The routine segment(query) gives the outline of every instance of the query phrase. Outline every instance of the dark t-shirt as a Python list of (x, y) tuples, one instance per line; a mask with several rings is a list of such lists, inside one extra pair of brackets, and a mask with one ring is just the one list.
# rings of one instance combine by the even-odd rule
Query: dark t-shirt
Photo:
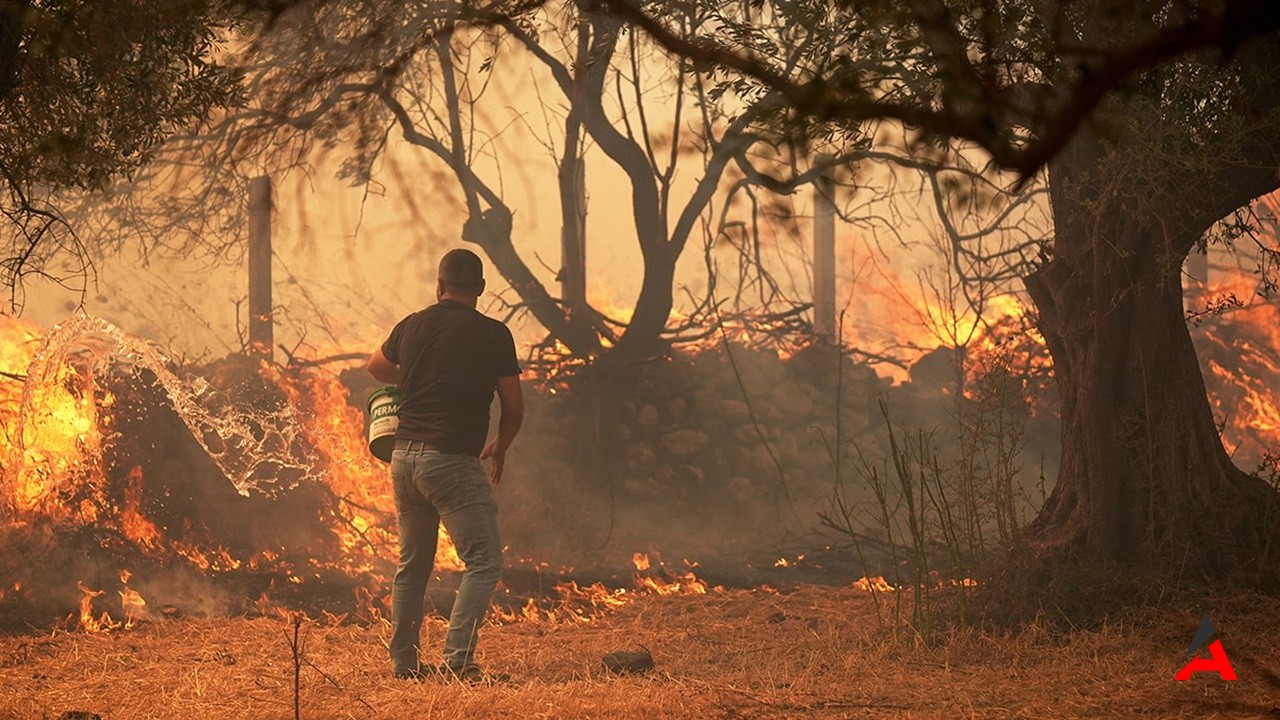
[(400, 406), (397, 438), (419, 440), (440, 452), (478, 456), (483, 448), (489, 427), (489, 412), (498, 378), (520, 375), (512, 334), (505, 325), (464, 304), (449, 300), (443, 301), (410, 315), (397, 324), (381, 348), (387, 361), (400, 366), (402, 402)]

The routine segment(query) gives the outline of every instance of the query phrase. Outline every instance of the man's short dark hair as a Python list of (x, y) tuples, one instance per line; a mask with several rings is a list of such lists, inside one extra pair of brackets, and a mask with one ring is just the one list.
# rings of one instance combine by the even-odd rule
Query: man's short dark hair
[(474, 253), (465, 249), (455, 249), (446, 253), (442, 258), (439, 265), (438, 278), (446, 287), (457, 291), (478, 294), (483, 290), (484, 284), (482, 260)]

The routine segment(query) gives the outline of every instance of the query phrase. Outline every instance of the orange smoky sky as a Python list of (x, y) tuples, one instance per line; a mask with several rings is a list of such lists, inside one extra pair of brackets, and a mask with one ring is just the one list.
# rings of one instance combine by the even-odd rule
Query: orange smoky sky
[[(436, 157), (401, 140), (395, 130), (368, 186), (353, 187), (335, 177), (344, 148), (313, 159), (310, 171), (274, 177), (273, 263), (277, 342), (291, 348), (301, 343), (300, 353), (372, 348), (398, 318), (434, 300), (434, 269), (441, 253), (458, 245), (466, 209), (455, 178)], [(473, 169), (500, 193), (514, 213), (513, 243), (536, 276), (558, 296), (560, 212), (555, 155), (563, 144), (564, 99), (544, 72), (513, 50), (493, 76), (477, 114)], [(187, 356), (218, 355), (239, 348), (238, 329), (244, 324), (247, 278), (243, 256), (215, 262), (141, 254), (135, 249), (97, 261), (97, 284), (84, 296), (84, 309)], [(940, 260), (929, 240), (938, 233), (928, 198), (907, 193), (889, 201), (869, 201), (847, 191), (843, 202), (854, 215), (883, 214), (892, 226), (891, 237), (878, 238), (866, 229), (837, 223), (837, 308), (844, 311), (846, 336), (870, 346), (939, 344), (925, 326), (929, 303), (912, 300), (921, 292), (915, 275)], [(633, 223), (628, 176), (618, 166), (592, 145), (586, 157), (588, 296), (615, 314), (626, 314), (639, 290), (642, 264)], [(760, 230), (765, 259), (790, 297), (807, 301), (811, 291), (811, 188), (804, 188), (784, 200), (795, 222), (763, 218)], [(670, 137), (675, 104), (659, 60), (650, 60), (641, 82), (649, 127), (659, 143)], [(28, 316), (47, 326), (62, 320), (80, 301), (78, 294), (35, 283), (28, 294)], [(688, 302), (682, 288), (697, 296), (707, 288), (702, 239), (694, 233), (677, 268), (677, 312)], [(701, 157), (691, 148), (679, 153), (671, 223), (702, 173)], [(494, 294), (509, 288), (489, 265), (490, 289), (481, 306), (498, 315), (502, 308)], [(540, 338), (540, 328), (527, 319), (515, 325), (519, 342), (528, 344)], [(714, 244), (713, 257), (725, 268), (735, 267), (734, 251), (724, 242)], [(874, 169), (863, 174), (872, 179), (889, 177), (888, 170)], [(611, 112), (617, 117), (622, 106), (613, 98)], [(723, 191), (712, 212), (722, 211)]]

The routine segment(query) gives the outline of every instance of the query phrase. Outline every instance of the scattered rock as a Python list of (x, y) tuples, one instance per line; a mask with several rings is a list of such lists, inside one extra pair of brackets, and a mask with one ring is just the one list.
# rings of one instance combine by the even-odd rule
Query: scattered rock
[(793, 432), (787, 432), (780, 435), (777, 440), (776, 446), (781, 458), (788, 462), (793, 461), (800, 456), (800, 442)]
[(706, 480), (706, 472), (701, 466), (688, 464), (680, 467), (680, 473), (682, 477), (686, 482), (698, 485), (702, 485)]
[(651, 427), (657, 425), (659, 421), (658, 409), (653, 405), (647, 404), (642, 406), (637, 415), (636, 424), (642, 427)]
[(670, 423), (677, 422), (684, 418), (686, 412), (687, 404), (685, 400), (677, 397), (666, 400), (661, 405), (661, 413), (665, 422)]
[(756, 499), (758, 494), (751, 480), (745, 477), (739, 476), (733, 476), (729, 482), (729, 489), (732, 496), (737, 500), (744, 503), (752, 501)]
[(751, 445), (760, 443), (760, 433), (752, 423), (749, 422), (736, 428), (733, 433), (734, 440), (741, 445)]
[(776, 479), (778, 471), (778, 465), (769, 449), (760, 443), (744, 453), (750, 471), (748, 474), (754, 477), (771, 477)]
[(705, 414), (710, 414), (716, 411), (720, 406), (723, 394), (715, 390), (704, 387), (700, 387), (692, 392), (692, 399), (694, 408), (699, 412)]
[(734, 398), (726, 398), (720, 400), (717, 404), (721, 418), (730, 424), (735, 425), (746, 423), (750, 424), (750, 412), (746, 403), (740, 399)]
[(605, 669), (615, 674), (641, 674), (651, 671), (656, 666), (653, 659), (648, 650), (638, 651), (618, 651), (607, 654), (602, 659)]
[(710, 441), (710, 437), (704, 432), (692, 429), (681, 429), (665, 434), (661, 440), (661, 446), (663, 451), (674, 458), (685, 459), (692, 457), (706, 448)]
[(648, 471), (656, 464), (657, 459), (654, 453), (647, 444), (641, 443), (635, 443), (630, 446), (627, 451), (627, 456), (628, 466), (631, 471), (638, 474)]
[(813, 402), (798, 383), (787, 381), (775, 386), (769, 393), (768, 397), (770, 401), (784, 419), (792, 422), (810, 418), (813, 411)]

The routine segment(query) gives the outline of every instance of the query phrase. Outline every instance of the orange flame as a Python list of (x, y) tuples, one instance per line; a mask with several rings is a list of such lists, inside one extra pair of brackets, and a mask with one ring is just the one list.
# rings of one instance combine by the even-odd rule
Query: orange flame
[[(161, 541), (161, 533), (155, 525), (141, 514), (142, 486), (143, 475), (141, 466), (134, 466), (128, 474), (123, 490), (123, 505), (120, 509), (120, 528), (126, 537), (146, 549), (155, 549)], [(123, 577), (122, 582), (128, 582)]]
[[(1276, 388), (1280, 386), (1280, 363), (1277, 358), (1280, 347), (1280, 305), (1268, 292), (1257, 272), (1250, 264), (1265, 265), (1262, 259), (1243, 257), (1244, 251), (1236, 251), (1228, 257), (1236, 261), (1211, 265), (1207, 283), (1189, 282), (1188, 312), (1193, 328), (1192, 334), (1202, 361), (1210, 404), (1222, 427), (1223, 441), (1234, 460), (1246, 470), (1260, 469), (1267, 455), (1280, 451), (1280, 407), (1277, 403)], [(1261, 247), (1280, 248), (1280, 194), (1273, 194), (1260, 200), (1256, 207), (1260, 223), (1255, 236)]]
[(78, 581), (77, 586), (82, 594), (79, 613), (78, 628), (82, 631), (90, 633), (98, 633), (107, 632), (119, 628), (121, 624), (114, 622), (109, 613), (104, 611), (101, 616), (95, 617), (92, 605), (94, 599), (105, 594), (105, 590), (91, 590), (82, 581)]
[(140, 618), (146, 611), (146, 601), (137, 591), (127, 586), (131, 575), (130, 571), (122, 570), (120, 576), (121, 583), (124, 587), (119, 591), (123, 611), (125, 616), (124, 629), (132, 629)]
[(45, 370), (37, 356), (41, 331), (29, 321), (2, 316), (0, 320), (0, 370), (8, 376), (0, 379), (0, 416), (5, 418), (3, 435), (0, 439), (0, 457), (4, 458), (4, 502), (19, 512), (39, 509), (45, 512), (65, 514), (70, 509), (94, 514), (91, 507), (66, 508), (54, 495), (70, 478), (94, 466), (101, 448), (97, 408), (110, 406), (113, 402), (111, 394), (97, 388), (92, 375), (69, 363), (51, 368), (44, 383), (20, 383), (15, 380), (25, 374)]
[[(306, 437), (323, 457), (324, 479), (338, 497), (344, 500), (343, 511), (349, 525), (340, 529), (344, 548), (349, 551), (365, 546), (368, 534), (377, 530), (388, 541), (392, 536), (385, 519), (394, 516), (394, 501), (391, 495), (388, 468), (371, 456), (365, 441), (363, 412), (348, 403), (346, 389), (334, 374), (316, 370), (301, 372), (287, 372), (268, 366), (265, 377), (283, 391), (298, 413)], [(465, 568), (448, 533), (441, 524), (438, 531), (438, 546), (435, 563), (437, 570), (461, 570)]]
[(706, 595), (709, 587), (691, 571), (679, 572), (668, 572), (660, 558), (652, 557), (648, 554), (636, 552), (633, 556), (633, 563), (637, 571), (633, 578), (636, 589), (646, 590), (661, 596), (684, 594)]

